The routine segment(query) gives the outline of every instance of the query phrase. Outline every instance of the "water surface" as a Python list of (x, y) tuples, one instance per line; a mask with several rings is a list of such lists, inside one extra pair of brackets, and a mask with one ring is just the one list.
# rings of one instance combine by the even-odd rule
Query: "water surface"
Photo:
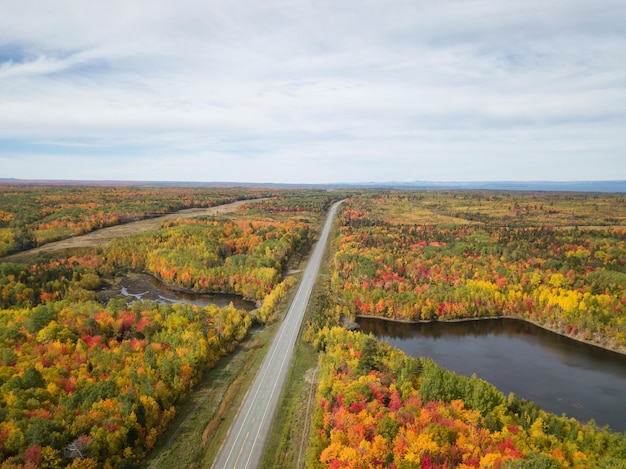
[(150, 281), (158, 293), (160, 301), (173, 303), (178, 302), (193, 304), (199, 306), (205, 306), (212, 304), (222, 307), (228, 306), (231, 302), (235, 308), (250, 311), (256, 307), (255, 302), (244, 299), (241, 295), (225, 293), (219, 293), (209, 294), (175, 290), (168, 287), (157, 279), (150, 276)]
[(141, 300), (146, 301), (154, 301), (160, 303), (185, 303), (200, 306), (206, 306), (212, 304), (222, 307), (228, 306), (231, 302), (238, 309), (250, 311), (256, 308), (255, 302), (244, 299), (242, 295), (222, 293), (211, 294), (177, 290), (166, 285), (158, 279), (145, 273), (132, 272), (115, 278), (111, 284), (105, 286), (100, 293), (101, 300), (105, 303), (114, 298), (123, 298), (130, 302)]
[(456, 373), (468, 376), (474, 374), (498, 387), (506, 395), (512, 391), (519, 397), (536, 402), (545, 410), (560, 415), (564, 413), (583, 422), (594, 419), (599, 426), (608, 425), (615, 431), (626, 432), (626, 356), (582, 343), (550, 332), (528, 323), (509, 319), (487, 320), (451, 323), (404, 324), (373, 319), (359, 318), (359, 322), (364, 332), (369, 332), (414, 357), (423, 356), (431, 357), (437, 364)]

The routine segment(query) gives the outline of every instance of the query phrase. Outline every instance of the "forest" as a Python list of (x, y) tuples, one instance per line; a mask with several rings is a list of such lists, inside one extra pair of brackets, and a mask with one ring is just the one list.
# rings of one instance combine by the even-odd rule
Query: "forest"
[(615, 468), (626, 467), (626, 437), (545, 412), (532, 403), (519, 399), (514, 395), (505, 396), (490, 384), (477, 378), (460, 376), (439, 367), (429, 358), (413, 358), (367, 335), (337, 327), (322, 329), (318, 338), (321, 354), (316, 408), (313, 415), (307, 460), (308, 468), (473, 468)]
[[(298, 255), (309, 244), (332, 197), (291, 195), (284, 194), (264, 202), (262, 208), (243, 205), (232, 218), (200, 217), (166, 222), (157, 230), (114, 241), (104, 248), (34, 258), (19, 264), (0, 262), (0, 468), (56, 468), (137, 467), (174, 418), (178, 401), (190, 391), (206, 371), (213, 367), (220, 357), (234, 352), (254, 324), (273, 322), (276, 308), (296, 279), (285, 274), (290, 258)], [(250, 313), (230, 307), (159, 304), (150, 302), (99, 301), (98, 289), (111, 278), (131, 270), (152, 272), (171, 286), (202, 292), (235, 292), (257, 301), (258, 308)]]
[[(351, 199), (345, 205), (337, 246), (333, 261), (333, 288), (341, 305), (347, 307), (351, 315), (366, 315), (406, 321), (454, 319), (507, 316), (525, 319), (581, 340), (585, 340), (619, 351), (626, 351), (626, 225), (614, 226), (602, 225), (617, 220), (625, 223), (626, 204), (623, 198), (605, 196), (589, 199), (586, 206), (578, 195), (571, 202), (562, 195), (543, 195), (535, 204), (542, 215), (514, 208), (530, 206), (533, 197), (477, 193), (449, 194), (447, 200), (441, 193), (427, 194), (385, 194)], [(451, 206), (457, 198), (462, 199), (467, 211), (454, 211), (454, 217), (434, 214), (429, 224), (423, 221), (431, 207)], [(497, 223), (493, 222), (495, 209), (510, 206), (511, 218), (499, 217)], [(566, 219), (553, 218), (551, 212), (568, 212), (575, 213)], [(478, 222), (476, 213), (492, 213)], [(569, 225), (572, 217), (578, 221), (576, 226)]]
[(188, 208), (204, 208), (236, 201), (272, 195), (277, 195), (276, 191), (256, 189), (210, 189), (174, 187), (41, 186), (0, 185), (0, 257), (54, 241), (90, 232), (105, 227), (156, 216)]
[[(164, 221), (158, 229), (114, 240), (106, 246), (23, 258), (19, 263), (0, 262), (0, 466), (4, 468), (138, 468), (175, 418), (178, 404), (222, 357), (235, 352), (254, 326), (276, 322), (276, 309), (297, 281), (290, 268), (304, 258), (331, 203), (344, 197), (329, 255), (328, 274), (320, 276), (320, 292), (301, 336), (319, 351), (319, 370), (306, 459), (307, 468), (371, 467), (410, 468), (460, 467), (541, 468), (578, 467), (618, 468), (626, 466), (626, 436), (542, 411), (536, 404), (502, 393), (482, 379), (455, 375), (426, 358), (412, 358), (370, 336), (335, 326), (359, 316), (377, 316), (396, 321), (455, 320), (483, 317), (517, 317), (572, 337), (619, 351), (626, 349), (626, 204), (622, 195), (457, 191), (277, 191), (175, 188), (9, 188), (2, 188), (0, 233), (7, 253), (109, 224), (90, 223), (79, 229), (83, 217), (120, 216), (114, 224), (170, 211), (263, 196), (268, 198), (239, 206), (235, 213)], [(174, 288), (199, 292), (235, 293), (256, 301), (258, 308), (249, 313), (234, 308), (101, 300), (97, 292), (113, 278), (133, 271), (146, 272)], [(63, 228), (52, 236), (40, 235), (47, 211)], [(74, 219), (65, 215), (75, 207)]]
[(412, 358), (369, 335), (337, 327), (348, 319), (361, 316), (376, 316), (395, 321), (442, 321), (506, 316), (526, 320), (580, 340), (588, 341), (622, 352), (626, 345), (626, 205), (622, 195), (421, 191), (369, 193), (351, 197), (344, 202), (329, 264), (329, 275), (303, 336), (320, 351), (316, 409), (312, 417), (307, 463), (308, 468), (443, 468), (447, 467), (540, 468), (626, 468), (626, 435), (542, 411), (537, 405), (512, 395), (505, 396), (489, 383), (475, 377), (463, 377), (441, 368), (428, 358)]

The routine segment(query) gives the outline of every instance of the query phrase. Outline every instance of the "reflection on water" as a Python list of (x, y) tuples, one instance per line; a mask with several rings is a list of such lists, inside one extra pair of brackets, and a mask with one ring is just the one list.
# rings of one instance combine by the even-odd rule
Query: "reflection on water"
[(445, 368), (467, 376), (475, 374), (493, 384), (506, 394), (513, 392), (519, 397), (534, 401), (546, 410), (560, 415), (564, 413), (584, 422), (593, 419), (600, 425), (609, 425), (614, 431), (626, 431), (626, 357), (555, 334), (525, 322), (507, 319), (445, 323), (407, 324), (371, 319), (360, 318), (358, 322), (365, 333), (369, 332), (413, 356), (428, 356)]
[(139, 282), (135, 281), (133, 287), (127, 286), (121, 286), (120, 290), (120, 294), (125, 297), (135, 298), (133, 301), (143, 300), (148, 301), (154, 301), (160, 303), (181, 303), (192, 304), (198, 306), (205, 306), (213, 304), (223, 308), (231, 303), (238, 309), (249, 311), (253, 310), (256, 306), (253, 301), (245, 300), (241, 295), (216, 293), (217, 294), (208, 294), (180, 291), (169, 288), (157, 279), (153, 277), (143, 274), (137, 274), (134, 276), (140, 278)]
[(165, 294), (160, 294), (161, 299), (167, 302), (182, 302), (199, 306), (204, 306), (212, 304), (222, 307), (228, 306), (231, 302), (238, 309), (249, 311), (253, 310), (256, 306), (253, 301), (246, 300), (240, 295), (223, 293), (209, 294), (203, 294), (191, 292), (176, 291), (169, 288), (157, 279), (150, 276), (150, 282), (159, 290)]

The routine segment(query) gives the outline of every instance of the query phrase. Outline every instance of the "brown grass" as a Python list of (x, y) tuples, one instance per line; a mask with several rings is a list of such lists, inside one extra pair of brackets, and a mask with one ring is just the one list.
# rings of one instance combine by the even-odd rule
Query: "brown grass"
[(176, 419), (153, 451), (140, 466), (152, 469), (167, 469), (174, 467), (197, 469), (210, 466), (218, 451), (237, 413), (243, 398), (252, 381), (278, 326), (274, 324), (253, 334), (234, 355), (223, 358), (214, 369), (210, 370), (207, 375), (192, 393), (177, 406), (179, 413)]

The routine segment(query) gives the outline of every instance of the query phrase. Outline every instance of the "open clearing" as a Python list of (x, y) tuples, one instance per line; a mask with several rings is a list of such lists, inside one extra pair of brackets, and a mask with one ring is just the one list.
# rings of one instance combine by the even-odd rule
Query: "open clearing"
[(17, 261), (32, 256), (64, 249), (83, 248), (92, 248), (102, 246), (114, 239), (128, 236), (156, 229), (164, 222), (182, 218), (216, 215), (234, 212), (238, 207), (246, 203), (258, 201), (265, 199), (252, 199), (206, 208), (196, 208), (183, 210), (162, 216), (105, 228), (83, 235), (73, 237), (50, 243), (25, 251), (1, 258), (2, 261)]

